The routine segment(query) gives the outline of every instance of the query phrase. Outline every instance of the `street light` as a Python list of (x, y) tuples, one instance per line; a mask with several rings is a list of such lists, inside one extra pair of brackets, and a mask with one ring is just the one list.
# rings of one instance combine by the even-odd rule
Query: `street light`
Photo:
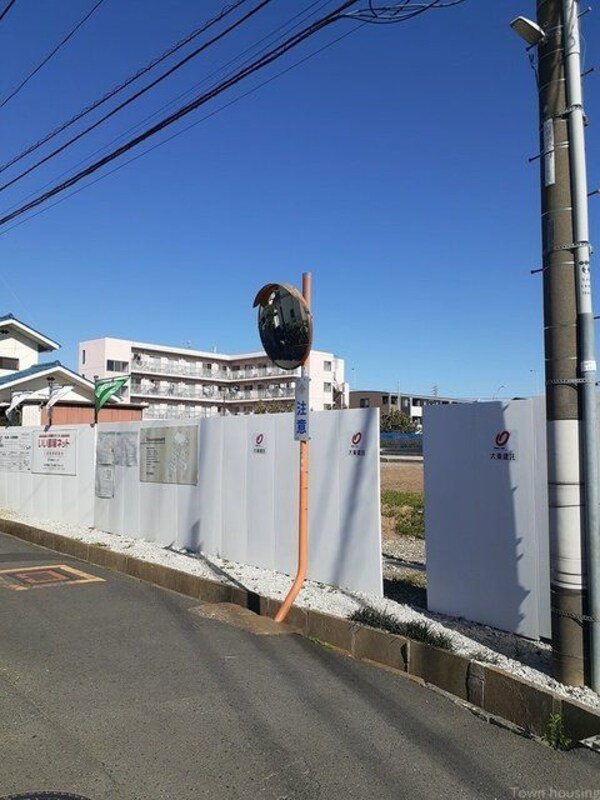
[(532, 47), (541, 43), (545, 38), (545, 31), (536, 23), (523, 16), (517, 16), (509, 25), (517, 35), (525, 41), (528, 45)]
[(498, 395), (501, 390), (506, 388), (506, 386), (504, 385), (500, 385), (496, 390), (496, 391), (492, 399), (495, 400), (497, 399)]

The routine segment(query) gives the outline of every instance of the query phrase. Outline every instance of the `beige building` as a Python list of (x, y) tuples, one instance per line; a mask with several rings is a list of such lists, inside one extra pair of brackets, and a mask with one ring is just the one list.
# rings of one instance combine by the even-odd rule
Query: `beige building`
[(398, 393), (369, 390), (352, 390), (349, 396), (349, 408), (363, 408), (368, 407), (379, 408), (382, 415), (398, 410), (412, 420), (418, 427), (422, 427), (423, 413), (423, 408), (428, 405), (442, 405), (460, 402), (470, 402), (463, 400), (432, 395), (416, 395), (405, 393)]
[[(259, 352), (231, 355), (105, 337), (81, 342), (79, 348), (79, 373), (88, 379), (127, 374), (131, 376), (120, 397), (125, 401), (148, 404), (144, 417), (157, 419), (188, 418), (221, 414), (244, 414), (275, 407), (291, 406), (294, 394), (294, 383), (299, 371), (290, 372), (274, 366), (265, 354)], [(315, 410), (348, 407), (349, 390), (344, 378), (344, 361), (331, 353), (312, 351), (310, 364), (311, 382), (311, 407)]]

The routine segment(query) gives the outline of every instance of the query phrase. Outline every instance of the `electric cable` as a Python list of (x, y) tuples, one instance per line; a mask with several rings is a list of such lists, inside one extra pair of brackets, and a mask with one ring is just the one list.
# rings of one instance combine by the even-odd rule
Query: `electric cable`
[(6, 15), (10, 10), (14, 4), (15, 4), (16, 0), (9, 0), (8, 4), (7, 5), (1, 13), (0, 11), (0, 21), (2, 21)]
[(202, 123), (258, 91), (265, 86), (276, 80), (346, 38), (360, 30), (367, 23), (361, 22), (360, 24), (322, 46), (293, 64), (287, 67), (216, 109), (140, 153), (130, 158), (81, 187), (32, 214), (20, 221), (0, 232), (0, 236), (4, 235), (89, 188), (108, 177), (182, 135)]
[(92, 8), (70, 31), (48, 55), (44, 58), (40, 64), (31, 71), (11, 93), (0, 102), (0, 109), (2, 108), (20, 92), (25, 86), (59, 51), (75, 34), (104, 2), (104, 0), (99, 0)]
[[(267, 51), (268, 45), (255, 52), (260, 45), (274, 39), (276, 41), (282, 37), (281, 30), (289, 33), (326, 6), (331, 4), (334, 0), (314, 0), (308, 6), (245, 49), (239, 54), (208, 74), (203, 79), (179, 94), (174, 98), (115, 137), (107, 143), (96, 149), (67, 169), (62, 171), (51, 180), (43, 184), (41, 188), (27, 195), (18, 202), (9, 207), (9, 211), (31, 198), (57, 180), (68, 174), (74, 169), (89, 162), (97, 155), (105, 152), (116, 143), (121, 141), (128, 135), (142, 128), (144, 124), (154, 119), (167, 110), (176, 106), (177, 102), (188, 96), (209, 83), (210, 79), (222, 73), (229, 67), (237, 63), (241, 66), (245, 66), (254, 58)], [(242, 58), (253, 51), (254, 55), (246, 59)]]
[[(191, 101), (112, 152), (30, 201), (0, 218), (0, 227), (70, 188), (127, 152), (190, 113), (249, 76), (275, 61), (307, 39), (333, 22), (344, 17), (343, 11), (355, 4), (356, 0), (347, 0), (329, 14), (311, 24), (248, 66)], [(412, 16), (428, 10), (431, 4), (417, 10)]]
[(107, 92), (102, 96), (84, 108), (37, 141), (26, 148), (8, 161), (0, 165), (0, 174), (42, 146), (75, 123), (105, 103), (117, 94), (203, 33), (215, 24), (223, 19), (249, 0), (239, 0), (224, 7), (220, 13), (192, 31), (185, 37), (177, 42), (158, 56)]
[(93, 123), (75, 135), (11, 179), (0, 185), (0, 192), (4, 191), (62, 152), (139, 98), (177, 71), (194, 58), (222, 39), (274, 0), (261, 0), (256, 6), (226, 28), (190, 53), (156, 78), (116, 106)]

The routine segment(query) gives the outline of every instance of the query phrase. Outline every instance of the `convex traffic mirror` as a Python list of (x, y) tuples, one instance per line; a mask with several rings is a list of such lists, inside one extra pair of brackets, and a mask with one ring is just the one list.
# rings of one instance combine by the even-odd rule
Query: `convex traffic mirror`
[(254, 302), (254, 307), (259, 306), (258, 325), (260, 338), (265, 351), (271, 360), (282, 369), (293, 370), (304, 364), (309, 355), (312, 343), (312, 317), (307, 304), (302, 295), (292, 286), (285, 284), (267, 284), (258, 293)]

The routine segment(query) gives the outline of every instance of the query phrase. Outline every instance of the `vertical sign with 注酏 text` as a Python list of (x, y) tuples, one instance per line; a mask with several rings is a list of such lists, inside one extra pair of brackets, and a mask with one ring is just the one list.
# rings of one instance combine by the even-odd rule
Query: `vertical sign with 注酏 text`
[(298, 441), (308, 441), (310, 437), (309, 434), (309, 388), (310, 378), (307, 376), (301, 376), (296, 380), (295, 389), (294, 422), (294, 439)]

